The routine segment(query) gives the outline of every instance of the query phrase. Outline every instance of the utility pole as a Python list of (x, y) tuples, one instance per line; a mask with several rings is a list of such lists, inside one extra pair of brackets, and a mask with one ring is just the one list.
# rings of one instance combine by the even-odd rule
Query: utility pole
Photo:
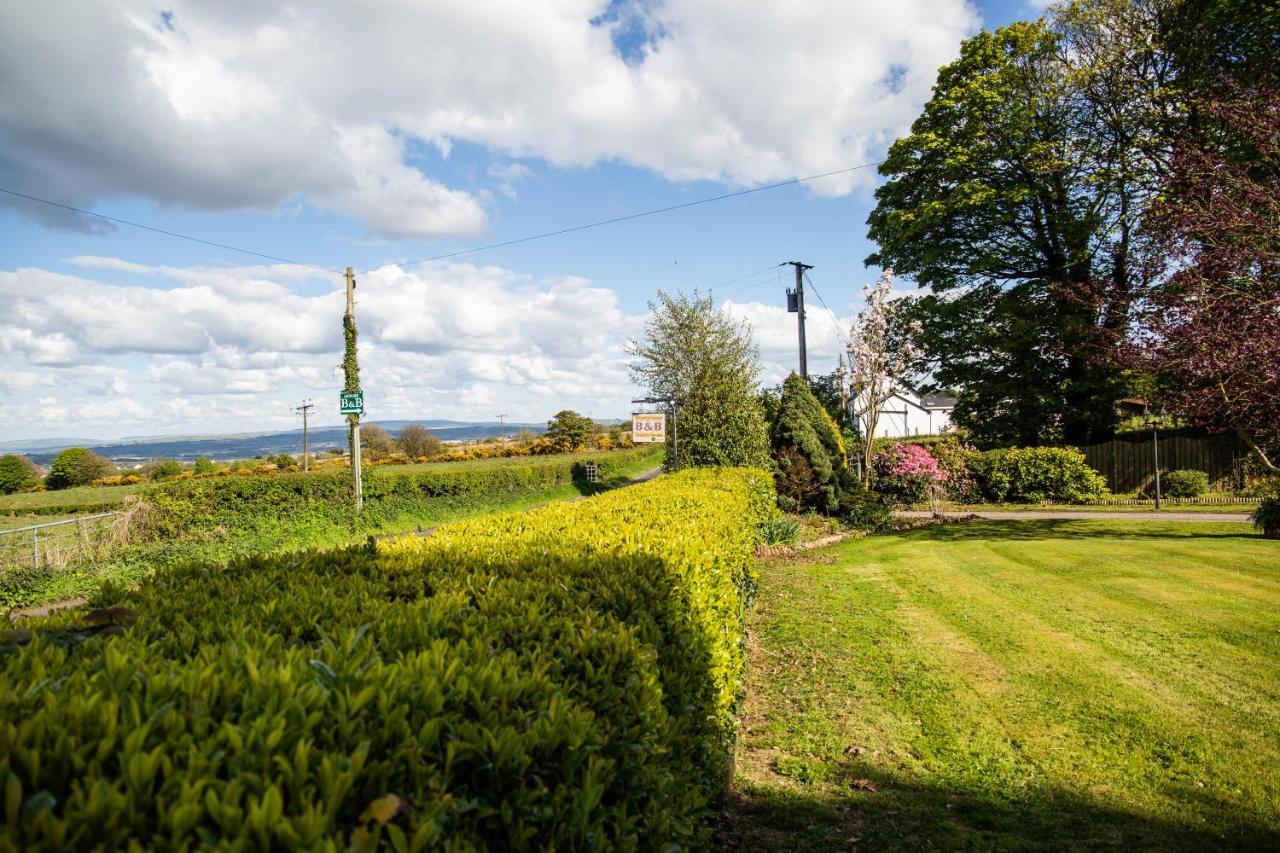
[(505, 414), (496, 415), (500, 422), (500, 428), (501, 446), (505, 449), (507, 445), (507, 438), (505, 430)]
[(799, 369), (801, 376), (807, 380), (807, 360), (803, 276), (805, 270), (812, 269), (812, 265), (792, 261), (787, 263), (795, 267), (795, 277), (796, 285), (794, 290), (788, 290), (788, 312), (798, 313)]
[(315, 407), (309, 399), (304, 401), (294, 410), (302, 414), (303, 420), (303, 473), (309, 472), (308, 419), (309, 411)]
[[(352, 267), (346, 267), (346, 311), (343, 322), (344, 330), (344, 391), (350, 395), (360, 392), (359, 371), (357, 357), (357, 334), (354, 311), (354, 301), (355, 279)], [(361, 512), (363, 507), (360, 429), (360, 414), (352, 411), (348, 416), (350, 457), (353, 476), (353, 489), (356, 513)]]

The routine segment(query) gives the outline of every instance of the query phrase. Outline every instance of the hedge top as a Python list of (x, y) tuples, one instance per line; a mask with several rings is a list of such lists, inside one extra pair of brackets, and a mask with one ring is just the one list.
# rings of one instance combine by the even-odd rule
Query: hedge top
[(710, 842), (710, 808), (721, 791), (742, 665), (742, 608), (749, 586), (753, 523), (772, 514), (769, 476), (761, 471), (691, 471), (576, 503), (449, 526), (432, 539), (189, 566), (159, 573), (133, 590), (105, 589), (90, 615), (64, 614), (33, 622), (30, 635), (0, 635), (0, 850), (211, 846), (266, 848), (449, 849), (703, 847)]

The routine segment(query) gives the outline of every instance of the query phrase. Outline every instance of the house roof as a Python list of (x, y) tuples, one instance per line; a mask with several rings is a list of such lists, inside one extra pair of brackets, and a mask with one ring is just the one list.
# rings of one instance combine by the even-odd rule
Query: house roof
[(957, 397), (938, 395), (931, 396), (920, 396), (920, 403), (924, 408), (933, 409), (954, 409), (957, 402)]

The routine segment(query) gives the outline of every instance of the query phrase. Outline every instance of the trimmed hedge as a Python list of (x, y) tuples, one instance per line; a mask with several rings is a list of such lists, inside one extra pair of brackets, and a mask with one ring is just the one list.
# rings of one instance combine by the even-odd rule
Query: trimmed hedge
[(1104, 496), (1107, 492), (1105, 479), (1090, 467), (1080, 449), (1069, 447), (1031, 447), (993, 450), (970, 455), (968, 465), (983, 500), (994, 502), (1028, 503), (1045, 501), (1075, 503)]
[(1209, 491), (1209, 478), (1206, 472), (1194, 469), (1177, 469), (1164, 474), (1162, 483), (1165, 495), (1175, 498), (1197, 498)]
[(0, 850), (205, 846), (436, 849), (707, 847), (710, 809), (721, 792), (743, 667), (743, 609), (752, 585), (751, 556), (758, 525), (775, 516), (770, 476), (761, 470), (689, 471), (585, 501), (451, 525), (429, 539), (237, 561), (165, 571), (134, 590), (105, 589), (88, 619), (66, 614), (34, 622), (32, 636), (0, 636), (0, 803), (5, 808)]

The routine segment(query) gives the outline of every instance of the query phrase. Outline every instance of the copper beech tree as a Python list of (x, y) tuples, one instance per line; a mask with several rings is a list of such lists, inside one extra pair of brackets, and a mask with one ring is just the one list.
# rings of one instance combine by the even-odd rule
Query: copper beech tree
[(1163, 193), (1148, 213), (1144, 227), (1160, 251), (1153, 255), (1151, 282), (1135, 306), (1134, 334), (1129, 343), (1136, 364), (1163, 378), (1165, 406), (1195, 424), (1235, 432), (1270, 473), (1280, 474), (1280, 257), (1280, 91), (1273, 85), (1255, 84), (1206, 99), (1198, 105), (1206, 130), (1177, 144)]

